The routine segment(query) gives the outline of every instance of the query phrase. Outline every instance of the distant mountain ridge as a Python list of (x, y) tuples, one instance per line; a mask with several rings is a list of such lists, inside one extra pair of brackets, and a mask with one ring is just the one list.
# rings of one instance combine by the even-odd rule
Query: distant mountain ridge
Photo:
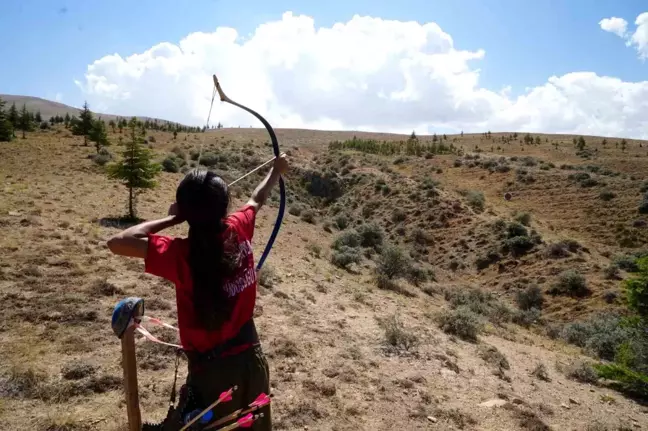
[[(63, 116), (67, 113), (71, 116), (79, 116), (80, 109), (61, 103), (37, 97), (5, 94), (0, 94), (0, 98), (6, 102), (5, 110), (14, 102), (19, 110), (24, 103), (28, 111), (35, 112), (40, 111), (43, 118), (46, 122), (51, 117), (58, 115)], [(106, 121), (115, 120), (118, 118), (129, 118), (133, 115), (121, 115), (121, 116), (96, 112), (89, 106), (94, 115), (101, 118)], [(168, 120), (143, 116), (137, 116), (140, 120), (145, 120), (174, 123), (177, 122)]]

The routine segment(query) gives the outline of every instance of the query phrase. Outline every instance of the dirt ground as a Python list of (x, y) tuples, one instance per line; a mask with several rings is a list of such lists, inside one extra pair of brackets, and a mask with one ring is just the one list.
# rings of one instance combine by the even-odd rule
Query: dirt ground
[[(426, 264), (434, 267), (437, 279), (422, 290), (409, 286), (410, 296), (376, 287), (368, 261), (347, 272), (330, 264), (331, 244), (338, 232), (323, 229), (326, 213), (319, 209), (315, 225), (286, 212), (284, 222), (266, 265), (268, 281), (259, 290), (256, 321), (271, 368), (274, 428), (280, 430), (593, 430), (648, 429), (648, 408), (604, 386), (580, 383), (566, 377), (564, 369), (576, 361), (587, 359), (577, 348), (549, 338), (536, 326), (488, 325), (477, 343), (466, 342), (440, 331), (434, 317), (447, 306), (442, 290), (474, 284), (491, 290), (504, 301), (513, 302), (505, 284), (525, 277), (549, 285), (561, 269), (579, 268), (594, 293), (585, 299), (551, 298), (542, 313), (548, 322), (566, 322), (607, 307), (603, 293), (618, 289), (618, 280), (605, 279), (603, 270), (615, 253), (644, 246), (647, 239), (637, 208), (648, 163), (646, 142), (630, 141), (623, 152), (612, 138), (604, 149), (597, 138), (586, 137), (597, 155), (587, 160), (576, 155), (571, 136), (541, 135), (541, 145), (500, 144), (501, 133), (489, 139), (481, 135), (449, 136), (448, 140), (468, 153), (480, 148), (480, 158), (532, 157), (555, 165), (546, 171), (535, 165), (492, 173), (480, 166), (455, 166), (456, 155), (411, 159), (391, 167), (405, 188), (408, 180), (433, 175), (439, 182), (443, 204), (461, 206), (460, 215), (430, 231), (436, 241), (428, 247)], [(114, 305), (126, 295), (145, 298), (149, 314), (175, 324), (175, 298), (172, 285), (143, 273), (143, 263), (111, 255), (105, 241), (118, 230), (114, 219), (125, 214), (127, 193), (122, 185), (110, 180), (90, 158), (95, 148), (81, 145), (83, 140), (63, 129), (30, 133), (27, 138), (0, 144), (0, 314), (0, 418), (6, 430), (126, 430), (126, 412), (121, 380), (120, 345), (109, 326)], [(487, 223), (519, 212), (531, 213), (533, 227), (547, 241), (571, 238), (587, 250), (560, 261), (535, 255), (503, 262), (504, 271), (494, 266), (478, 272), (470, 263), (483, 248), (476, 238)], [(173, 375), (173, 356), (169, 350), (137, 338), (141, 410), (145, 421), (160, 421), (165, 414)], [(282, 150), (289, 151), (293, 167), (318, 166), (313, 157), (326, 157), (328, 142), (351, 138), (354, 133), (278, 129)], [(272, 156), (264, 129), (221, 129), (207, 134), (205, 148), (217, 148), (225, 142), (230, 151), (252, 148), (261, 161)], [(158, 187), (141, 195), (138, 204), (139, 217), (149, 219), (166, 215), (182, 173), (161, 173)], [(204, 135), (180, 134), (175, 142), (169, 133), (150, 132), (156, 139), (152, 147), (160, 160), (178, 144), (188, 151), (198, 148)], [(559, 166), (590, 164), (619, 174), (600, 177), (605, 186), (584, 187), (567, 178), (572, 171)], [(258, 258), (275, 223), (277, 207), (272, 203), (259, 215), (254, 247)], [(416, 347), (392, 350), (385, 342), (385, 321), (416, 336)], [(462, 190), (482, 190), (486, 203), (485, 211), (476, 214), (462, 203)], [(404, 206), (408, 215), (417, 210), (440, 212), (424, 199)], [(490, 345), (503, 355), (506, 366), (485, 358)], [(362, 138), (407, 140), (406, 136), (355, 133)], [(354, 170), (382, 172), (378, 165), (362, 164), (359, 156)], [(534, 182), (518, 182), (520, 169), (532, 170)], [(602, 189), (617, 194), (612, 202), (599, 199)], [(453, 258), (469, 263), (458, 270), (449, 269)], [(300, 180), (295, 176), (287, 178), (288, 195)], [(186, 235), (185, 226), (170, 229), (169, 234)], [(236, 204), (241, 204), (247, 189), (241, 189)], [(509, 202), (502, 197), (507, 190), (514, 196)], [(167, 330), (153, 327), (153, 333), (161, 335)], [(360, 203), (374, 197), (358, 195)], [(232, 179), (240, 172), (226, 172)], [(412, 215), (406, 223), (418, 223)]]

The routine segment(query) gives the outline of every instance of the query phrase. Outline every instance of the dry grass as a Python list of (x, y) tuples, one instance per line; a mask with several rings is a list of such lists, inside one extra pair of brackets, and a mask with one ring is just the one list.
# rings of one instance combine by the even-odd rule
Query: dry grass
[[(448, 140), (467, 154), (479, 148), (479, 158), (458, 155), (408, 156), (395, 165), (395, 158), (347, 151), (328, 152), (328, 141), (349, 139), (354, 133), (277, 129), (282, 148), (290, 152), (294, 168), (286, 179), (291, 204), (304, 207), (298, 215), (287, 214), (268, 262), (260, 291), (256, 313), (263, 346), (271, 362), (275, 429), (423, 429), (427, 427), (496, 430), (584, 429), (596, 420), (611, 424), (644, 417), (640, 406), (618, 395), (612, 412), (601, 409), (604, 390), (544, 369), (537, 364), (569, 363), (579, 358), (576, 351), (544, 336), (543, 322), (562, 323), (621, 306), (606, 293), (615, 291), (624, 271), (605, 272), (615, 256), (646, 246), (648, 238), (637, 210), (648, 159), (638, 141), (631, 141), (623, 154), (611, 138), (603, 149), (598, 138), (586, 138), (589, 146), (600, 150), (588, 161), (575, 154), (571, 136), (541, 135), (542, 145), (521, 145), (519, 139), (503, 143), (504, 134), (448, 136)], [(109, 327), (112, 308), (121, 297), (135, 295), (146, 299), (148, 313), (175, 324), (174, 286), (143, 273), (143, 263), (110, 255), (104, 241), (123, 226), (126, 192), (88, 158), (94, 148), (82, 146), (82, 140), (61, 129), (28, 134), (28, 139), (0, 145), (0, 297), (4, 303), (0, 313), (0, 417), (6, 430), (123, 430), (125, 411), (120, 383), (119, 344)], [(331, 243), (342, 230), (357, 229), (369, 220), (382, 228), (384, 244), (400, 247), (415, 270), (386, 290), (375, 286), (376, 259), (383, 245), (357, 245), (359, 262), (344, 270), (331, 265)], [(228, 158), (214, 167), (227, 180), (236, 178), (269, 157), (264, 129), (221, 129), (207, 135), (205, 150)], [(170, 351), (138, 340), (137, 350), (142, 410), (147, 421), (165, 416), (174, 358)], [(545, 293), (540, 316), (526, 328), (514, 325), (502, 306), (474, 304), (451, 311), (440, 324), (435, 317), (448, 306), (440, 292), (476, 284), (512, 309), (521, 292)], [(159, 187), (139, 196), (139, 216), (148, 219), (165, 214), (182, 174), (162, 173)], [(303, 179), (326, 170), (341, 179), (343, 193), (336, 201), (323, 205), (304, 188)], [(202, 135), (152, 133), (155, 156), (161, 161), (172, 151), (189, 155), (198, 147)], [(545, 295), (569, 270), (585, 278), (588, 295)], [(276, 195), (258, 217), (254, 248), (260, 254), (276, 217)], [(506, 413), (477, 406), (494, 395), (505, 396), (517, 408)], [(528, 239), (516, 240), (514, 250), (503, 249), (515, 219), (522, 222)], [(232, 188), (235, 204), (241, 204), (263, 172)], [(568, 175), (585, 172), (616, 195), (610, 202), (599, 199), (603, 188)], [(406, 140), (398, 135), (355, 133), (360, 139)], [(153, 327), (158, 336), (177, 342), (176, 335)], [(310, 209), (316, 225), (300, 219)], [(187, 229), (181, 225), (168, 233), (183, 236)], [(503, 200), (504, 192), (512, 192), (513, 200)], [(337, 185), (329, 179), (321, 189)], [(578, 393), (578, 405), (569, 402)]]

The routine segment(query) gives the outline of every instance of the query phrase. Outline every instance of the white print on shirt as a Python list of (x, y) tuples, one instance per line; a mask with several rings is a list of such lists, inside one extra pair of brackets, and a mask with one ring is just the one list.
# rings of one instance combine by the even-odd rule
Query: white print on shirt
[[(243, 273), (239, 275), (234, 279), (224, 284), (223, 288), (229, 297), (235, 296), (253, 284), (256, 280), (256, 273), (254, 267), (251, 267), (246, 269)], [(246, 261), (248, 256), (252, 253), (252, 248), (249, 240), (246, 240), (239, 243), (238, 245), (241, 255), (241, 260)]]

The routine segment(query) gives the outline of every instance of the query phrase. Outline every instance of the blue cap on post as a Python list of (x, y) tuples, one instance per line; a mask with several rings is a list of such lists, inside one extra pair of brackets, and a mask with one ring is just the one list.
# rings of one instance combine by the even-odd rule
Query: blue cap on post
[(128, 326), (131, 319), (143, 316), (144, 312), (144, 299), (137, 297), (129, 297), (120, 301), (115, 307), (112, 316), (111, 324), (113, 331), (118, 338), (121, 338)]

